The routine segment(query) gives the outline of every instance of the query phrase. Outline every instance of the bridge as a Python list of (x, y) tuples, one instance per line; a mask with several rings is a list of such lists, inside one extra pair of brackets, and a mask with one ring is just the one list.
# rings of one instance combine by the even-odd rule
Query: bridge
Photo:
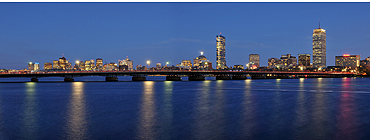
[(47, 77), (64, 77), (64, 82), (74, 82), (74, 77), (89, 76), (106, 76), (105, 81), (118, 81), (118, 76), (132, 76), (132, 81), (145, 81), (147, 76), (166, 76), (166, 81), (181, 81), (183, 77), (187, 76), (190, 81), (200, 81), (205, 80), (205, 77), (216, 77), (216, 80), (243, 80), (248, 78), (255, 79), (273, 79), (296, 78), (329, 78), (352, 77), (356, 75), (354, 73), (346, 72), (297, 72), (275, 71), (242, 71), (220, 70), (125, 70), (121, 71), (53, 71), (31, 72), (0, 72), (0, 78), (23, 77), (30, 77), (32, 82), (37, 82), (38, 78)]

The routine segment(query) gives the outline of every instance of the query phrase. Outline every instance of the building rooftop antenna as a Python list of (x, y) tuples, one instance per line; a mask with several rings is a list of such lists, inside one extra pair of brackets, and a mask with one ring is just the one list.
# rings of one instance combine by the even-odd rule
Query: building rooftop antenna
[(320, 26), (320, 18), (319, 21), (319, 29), (321, 29)]

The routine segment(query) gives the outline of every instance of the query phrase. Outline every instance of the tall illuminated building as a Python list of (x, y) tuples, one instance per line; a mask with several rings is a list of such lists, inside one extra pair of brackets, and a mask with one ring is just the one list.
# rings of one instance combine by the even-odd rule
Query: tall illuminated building
[(249, 57), (249, 63), (252, 63), (250, 64), (255, 65), (256, 68), (259, 68), (260, 60), (260, 55), (258, 54), (250, 54)]
[(87, 71), (91, 71), (92, 70), (91, 65), (91, 61), (90, 60), (86, 60), (85, 63), (85, 70)]
[(34, 69), (34, 63), (30, 62), (28, 64), (28, 69), (29, 71), (33, 71)]
[(104, 68), (103, 63), (103, 59), (101, 58), (97, 58), (96, 61), (96, 69), (101, 70), (105, 69)]
[(227, 67), (225, 57), (226, 52), (225, 51), (225, 37), (220, 34), (216, 36), (216, 69), (226, 69)]
[(130, 60), (127, 56), (126, 61), (128, 68), (128, 70), (133, 70), (133, 60)]
[(95, 70), (96, 68), (95, 61), (96, 60), (92, 59), (90, 61), (90, 66), (92, 70)]
[(318, 29), (314, 29), (313, 32), (313, 67), (320, 68), (326, 67), (326, 30), (320, 28), (320, 24), (319, 22), (319, 27)]

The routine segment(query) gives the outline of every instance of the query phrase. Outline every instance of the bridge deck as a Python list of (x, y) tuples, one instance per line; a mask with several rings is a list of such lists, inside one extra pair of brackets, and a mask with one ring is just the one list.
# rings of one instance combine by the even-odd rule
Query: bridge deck
[(165, 76), (187, 76), (191, 75), (212, 76), (235, 76), (246, 75), (255, 76), (262, 75), (266, 76), (289, 75), (303, 75), (310, 76), (314, 75), (319, 76), (355, 76), (355, 73), (343, 72), (296, 72), (274, 71), (237, 71), (215, 70), (125, 70), (123, 71), (62, 71), (40, 72), (4, 72), (0, 73), (0, 78), (19, 77), (69, 77), (92, 76), (139, 76), (137, 75), (144, 76), (156, 76), (160, 75)]

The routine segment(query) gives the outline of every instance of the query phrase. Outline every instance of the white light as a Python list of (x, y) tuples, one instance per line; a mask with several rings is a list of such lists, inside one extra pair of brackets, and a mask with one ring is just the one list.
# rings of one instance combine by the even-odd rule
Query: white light
[(203, 52), (201, 52), (201, 55), (203, 55)]

